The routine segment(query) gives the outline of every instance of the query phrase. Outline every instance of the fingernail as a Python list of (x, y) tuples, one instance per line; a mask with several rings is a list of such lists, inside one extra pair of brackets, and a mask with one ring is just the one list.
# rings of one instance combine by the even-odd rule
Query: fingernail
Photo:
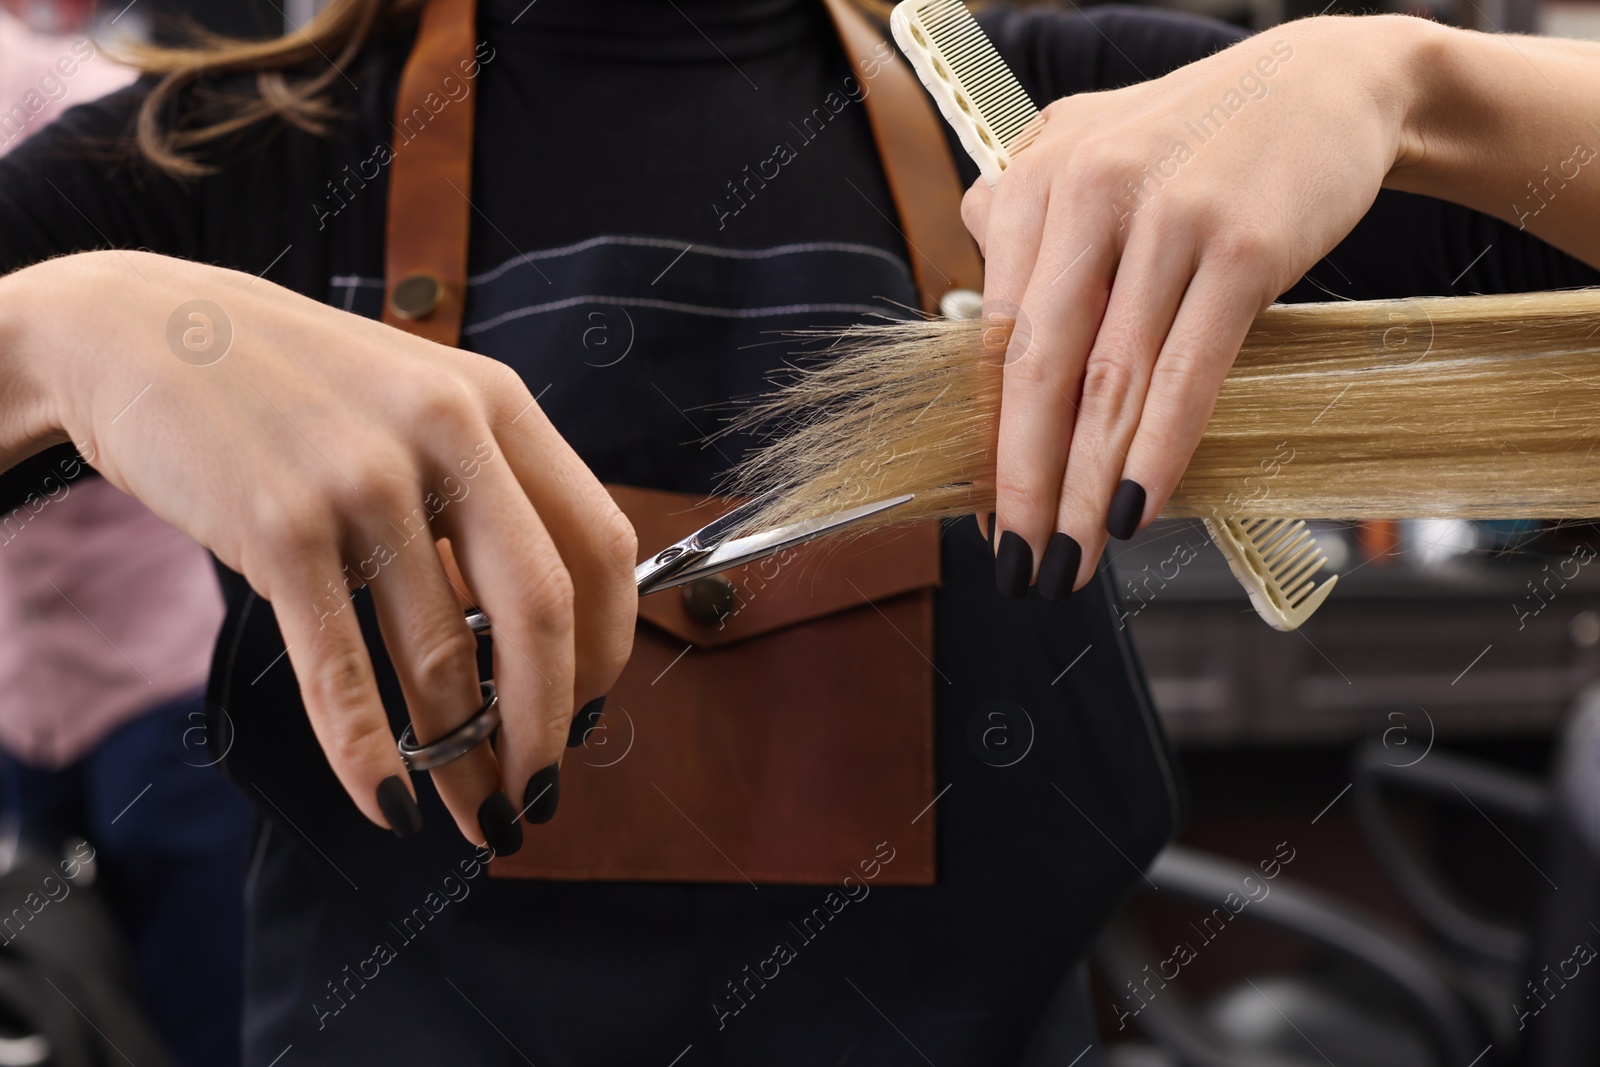
[(1046, 599), (1059, 600), (1066, 598), (1072, 591), (1081, 560), (1081, 547), (1075, 539), (1062, 532), (1056, 532), (1052, 536), (1042, 557), (1037, 583), (1040, 594)]
[(553, 764), (533, 774), (529, 780), (524, 798), (525, 810), (524, 816), (530, 824), (542, 824), (548, 822), (554, 815), (560, 799), (560, 769), (558, 764)]
[(604, 708), (606, 698), (601, 696), (584, 705), (574, 716), (569, 727), (569, 735), (566, 743), (568, 748), (580, 747), (597, 725)]
[(376, 790), (376, 798), (382, 813), (395, 836), (403, 838), (411, 836), (421, 829), (422, 819), (419, 807), (407, 788), (405, 782), (398, 776), (391, 775), (382, 780)]
[(478, 822), (486, 843), (497, 855), (510, 855), (515, 853), (523, 846), (523, 834), (516, 811), (507, 795), (500, 791), (495, 791), (482, 802), (478, 810)]
[(996, 582), (998, 590), (1005, 596), (1019, 598), (1025, 595), (1032, 576), (1033, 561), (1030, 545), (1014, 531), (1007, 530), (1001, 533), (996, 556)]
[(987, 534), (987, 539), (992, 551), (996, 551), (995, 536), (995, 532), (997, 513), (991, 512), (988, 519)]
[(1119, 485), (1114, 494), (1108, 511), (1107, 530), (1110, 535), (1121, 540), (1128, 540), (1137, 529), (1146, 501), (1146, 491), (1137, 482), (1125, 479)]

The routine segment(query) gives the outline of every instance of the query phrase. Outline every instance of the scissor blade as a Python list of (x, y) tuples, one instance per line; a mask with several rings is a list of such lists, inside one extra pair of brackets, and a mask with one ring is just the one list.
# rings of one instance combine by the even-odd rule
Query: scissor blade
[(640, 590), (642, 594), (685, 585), (704, 575), (717, 573), (759, 560), (784, 550), (839, 531), (914, 499), (914, 494), (903, 494), (818, 518), (795, 523), (727, 541), (662, 581)]

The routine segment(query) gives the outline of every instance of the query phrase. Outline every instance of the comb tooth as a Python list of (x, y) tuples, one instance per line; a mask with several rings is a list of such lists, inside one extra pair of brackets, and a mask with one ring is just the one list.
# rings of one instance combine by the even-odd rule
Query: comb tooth
[(1271, 539), (1270, 549), (1266, 547), (1267, 542), (1263, 542), (1264, 550), (1266, 554), (1277, 557), (1293, 550), (1296, 546), (1310, 538), (1305, 530), (1295, 525), (1280, 526)]
[(1290, 586), (1304, 578), (1308, 583), (1312, 583), (1312, 577), (1326, 562), (1326, 557), (1319, 553), (1314, 555), (1291, 577), (1286, 577), (1282, 584), (1286, 586)]
[(1319, 551), (1314, 541), (1302, 548), (1293, 556), (1280, 562), (1269, 571), (1269, 577), (1285, 588), (1289, 587), (1305, 573), (1308, 564), (1314, 564)]
[(1262, 541), (1262, 550), (1276, 556), (1287, 550), (1297, 543), (1304, 527), (1304, 522), (1291, 522), (1287, 520), (1277, 520), (1279, 524), (1273, 533), (1269, 541)]
[(1253, 543), (1256, 550), (1264, 556), (1271, 554), (1275, 545), (1284, 538), (1293, 534), (1293, 528), (1284, 526), (1285, 520), (1270, 520), (1258, 537), (1254, 538)]
[(1315, 540), (1309, 538), (1293, 552), (1277, 561), (1272, 569), (1274, 579), (1287, 586), (1302, 573), (1307, 562), (1314, 562), (1320, 550)]
[(1291, 607), (1297, 608), (1309, 598), (1320, 587), (1313, 581), (1308, 580), (1301, 586), (1297, 590), (1289, 601)]
[(1268, 550), (1270, 545), (1281, 533), (1275, 520), (1265, 520), (1250, 532), (1249, 543), (1250, 547), (1259, 554), (1263, 554)]
[(1286, 575), (1309, 553), (1316, 554), (1317, 546), (1314, 540), (1308, 538), (1303, 541), (1298, 542), (1287, 551), (1279, 555), (1269, 563), (1268, 572), (1278, 579), (1283, 581)]
[(1282, 594), (1283, 602), (1291, 607), (1296, 606), (1306, 598), (1315, 587), (1315, 582), (1308, 580), (1303, 582), (1299, 582), (1287, 589)]

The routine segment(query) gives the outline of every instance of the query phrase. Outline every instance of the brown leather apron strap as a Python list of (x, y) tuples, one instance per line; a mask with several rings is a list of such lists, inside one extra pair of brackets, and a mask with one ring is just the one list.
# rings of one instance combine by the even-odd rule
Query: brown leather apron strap
[(824, 0), (861, 86), (867, 90), (864, 103), (908, 247), (908, 254), (925, 313), (938, 311), (940, 298), (951, 289), (983, 290), (983, 268), (977, 247), (961, 222), (960, 205), (964, 190), (946, 141), (943, 123), (911, 68), (850, 0)]
[[(439, 342), (456, 346), (461, 328), (467, 271), (474, 108), (470, 100), (450, 101), (445, 94), (446, 78), (460, 79), (475, 66), (475, 0), (429, 0), (422, 14), (417, 39), (400, 81), (395, 118), (395, 155), (389, 169), (384, 322)], [(983, 290), (983, 269), (978, 250), (959, 219), (963, 190), (938, 114), (908, 65), (850, 0), (825, 0), (854, 73), (867, 92), (864, 103), (901, 226), (923, 310), (935, 313), (942, 295), (953, 289)]]
[(417, 38), (400, 80), (394, 124), (394, 156), (389, 169), (389, 195), (387, 212), (384, 322), (431, 340), (456, 347), (460, 339), (466, 284), (475, 107), (470, 98), (450, 99), (452, 86), (467, 79), (475, 69), (475, 0), (429, 0), (422, 13)]

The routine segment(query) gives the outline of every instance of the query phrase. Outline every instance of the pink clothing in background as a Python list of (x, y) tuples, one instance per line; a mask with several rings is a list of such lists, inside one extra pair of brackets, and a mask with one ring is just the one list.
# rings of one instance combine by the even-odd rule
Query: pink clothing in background
[(56, 499), (43, 498), (8, 515), (0, 539), (0, 746), (29, 764), (54, 768), (74, 762), (119, 725), (158, 705), (193, 693), (204, 686), (214, 642), (223, 618), (223, 603), (207, 551), (99, 477), (91, 476), (65, 487), (52, 483)]
[[(37, 499), (0, 519), (0, 746), (27, 763), (56, 768), (77, 761), (115, 728), (162, 703), (193, 694), (203, 686), (224, 610), (215, 574), (206, 551), (97, 476), (67, 485), (55, 480), (36, 488)], [(115, 64), (84, 39), (39, 36), (0, 8), (0, 153), (18, 145), (68, 106), (94, 99), (132, 80), (132, 72)]]
[(4, 153), (46, 125), (69, 106), (98, 98), (133, 81), (134, 72), (113, 62), (86, 38), (38, 35), (0, 6), (0, 153)]

